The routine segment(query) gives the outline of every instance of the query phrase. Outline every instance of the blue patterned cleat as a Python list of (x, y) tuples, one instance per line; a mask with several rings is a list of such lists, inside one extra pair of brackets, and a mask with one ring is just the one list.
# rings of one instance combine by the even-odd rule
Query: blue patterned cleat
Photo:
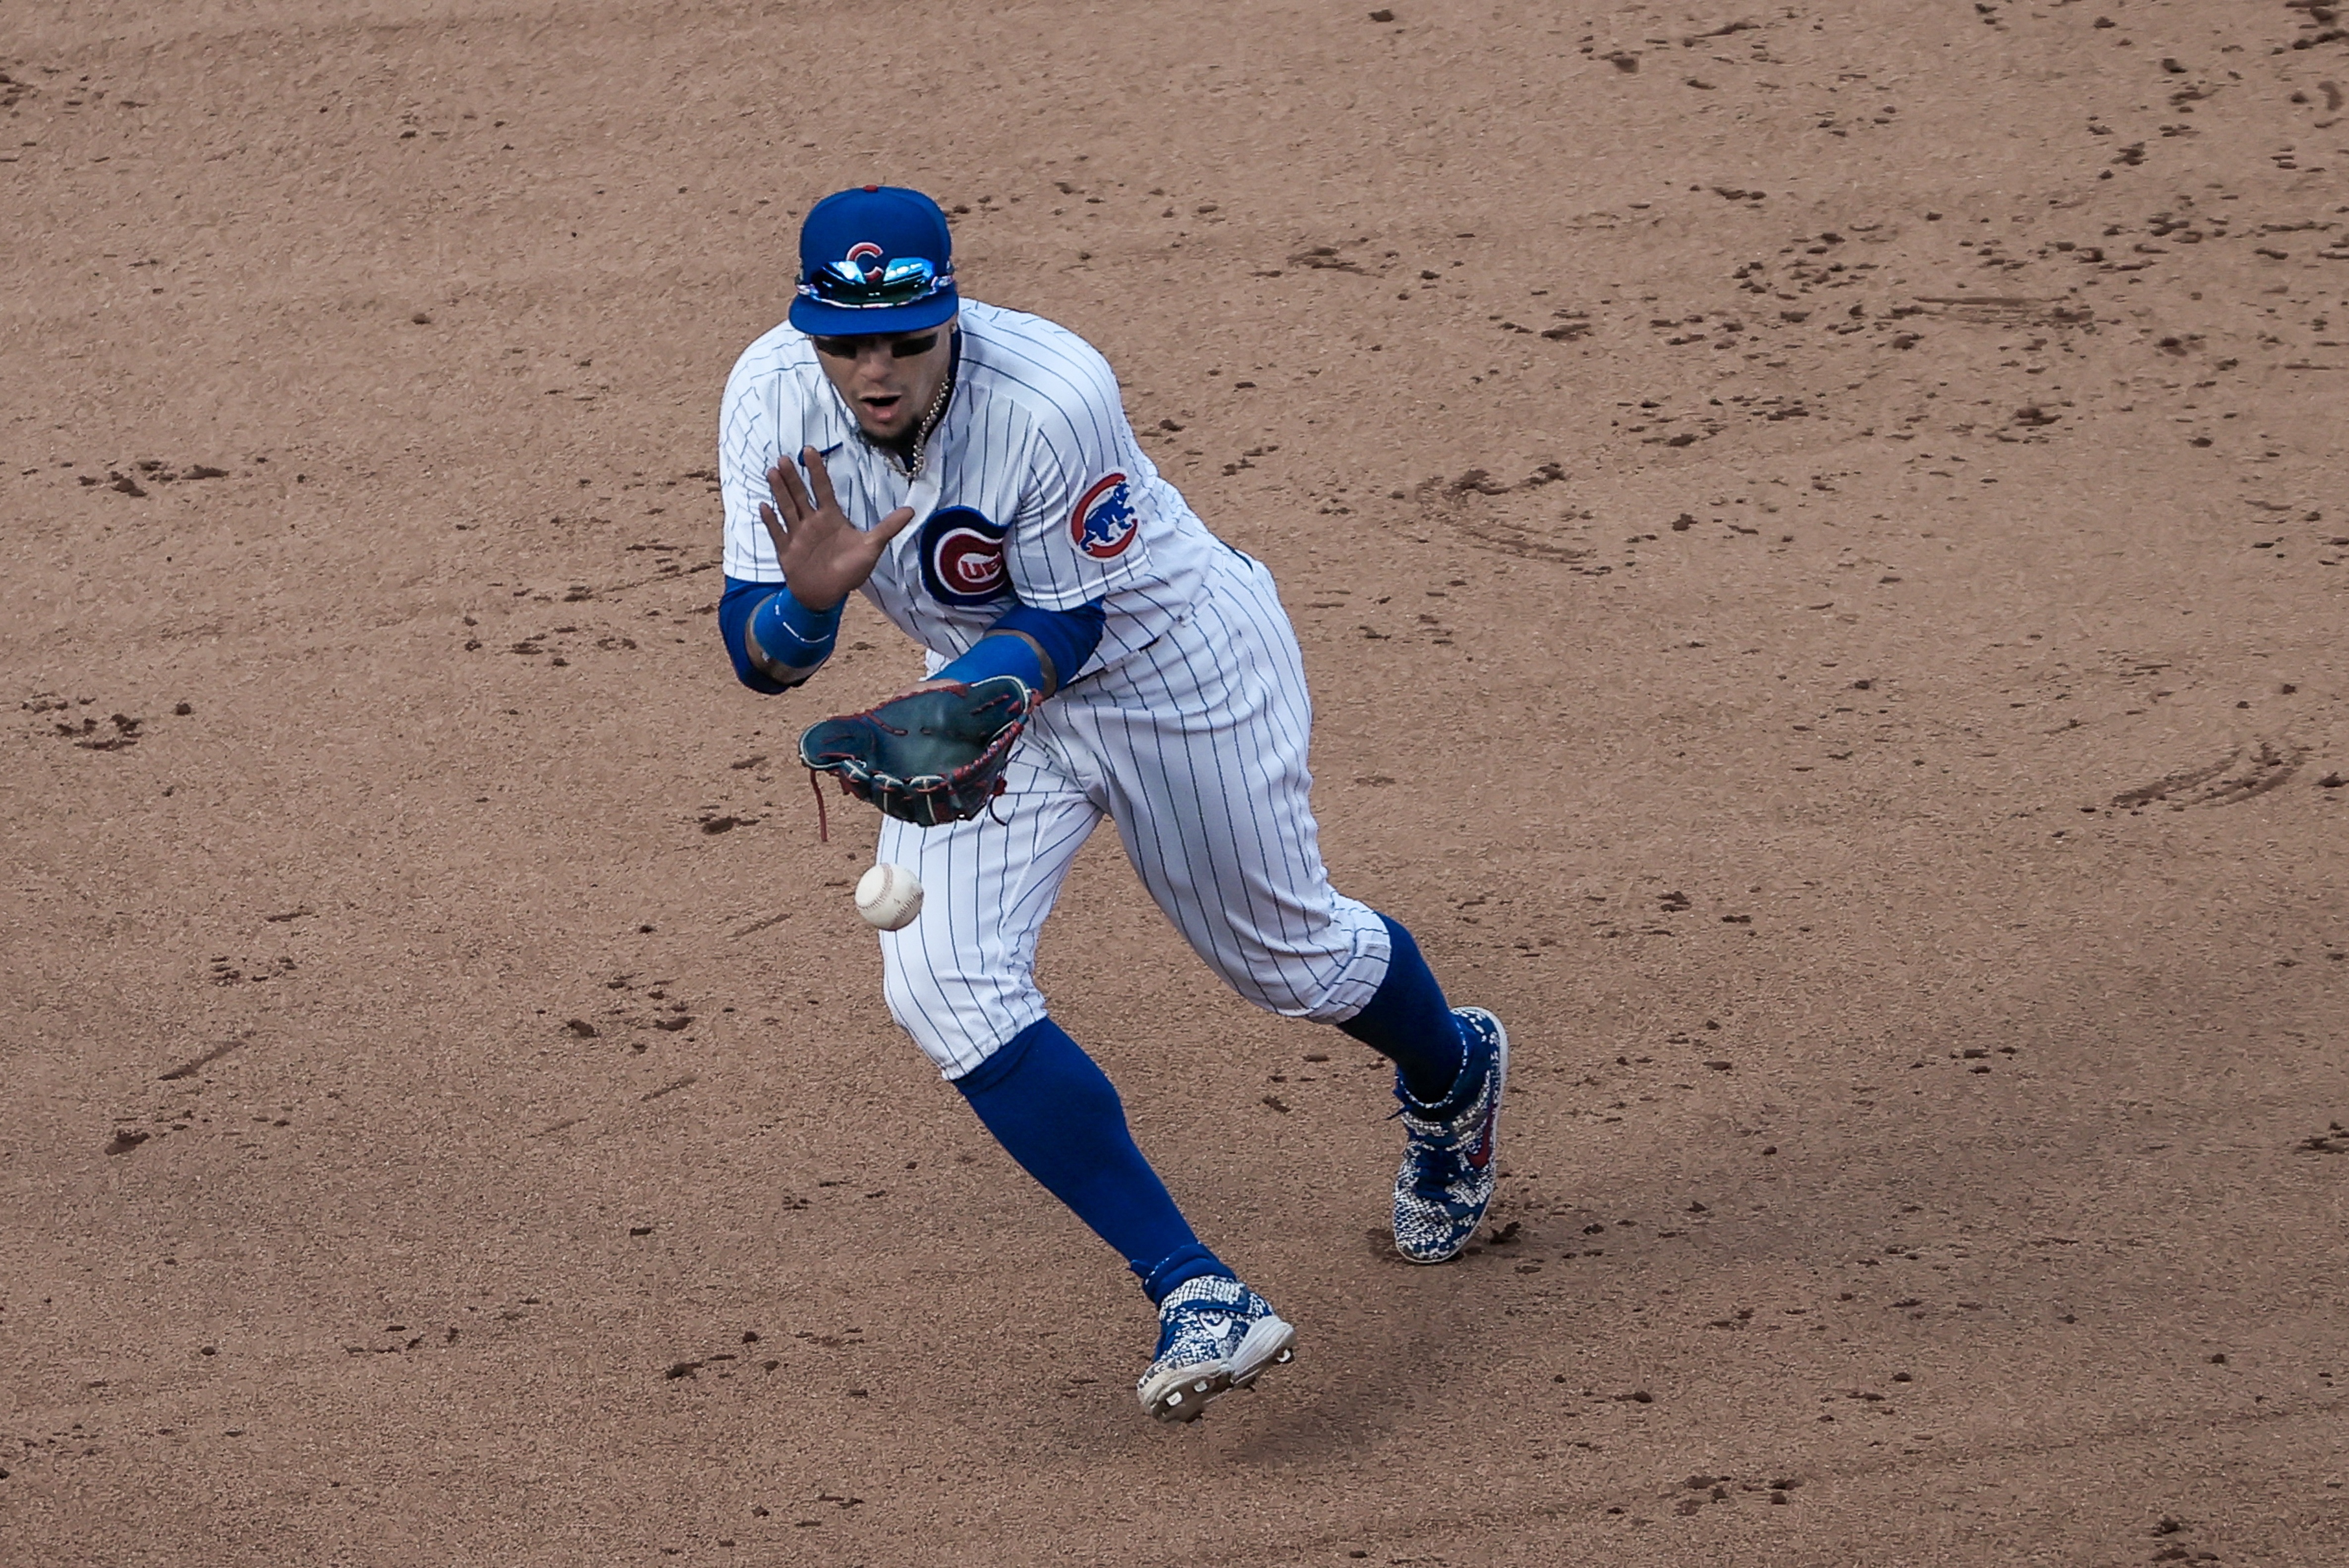
[(1156, 1419), (1187, 1423), (1202, 1415), (1207, 1403), (1228, 1389), (1250, 1387), (1266, 1367), (1292, 1360), (1295, 1332), (1265, 1300), (1237, 1280), (1226, 1277), (1200, 1277), (1175, 1287), (1159, 1305), (1161, 1332), (1154, 1360), (1136, 1386), (1141, 1405)]
[(1412, 1098), (1398, 1078), (1397, 1088), (1407, 1140), (1393, 1194), (1393, 1232), (1397, 1252), (1413, 1263), (1439, 1264), (1455, 1257), (1471, 1241), (1494, 1195), (1497, 1172), (1494, 1159), (1496, 1127), (1507, 1070), (1508, 1047), (1505, 1029), (1494, 1015), (1478, 1007), (1454, 1008), (1467, 1051), (1460, 1082), (1444, 1103), (1431, 1106)]

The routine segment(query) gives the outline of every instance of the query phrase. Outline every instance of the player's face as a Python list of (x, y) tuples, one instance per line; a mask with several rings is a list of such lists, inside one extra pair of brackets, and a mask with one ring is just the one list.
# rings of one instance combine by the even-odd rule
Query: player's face
[(876, 440), (898, 440), (910, 435), (936, 398), (947, 377), (952, 356), (951, 335), (955, 322), (951, 321), (913, 333), (839, 337), (819, 336), (814, 339), (823, 371), (854, 411), (864, 433)]

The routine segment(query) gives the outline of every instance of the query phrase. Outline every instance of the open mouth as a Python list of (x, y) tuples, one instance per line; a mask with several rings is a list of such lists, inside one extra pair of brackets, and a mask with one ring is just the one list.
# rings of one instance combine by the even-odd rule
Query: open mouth
[(885, 421), (895, 413), (903, 402), (902, 395), (889, 395), (864, 397), (860, 400), (869, 412), (877, 419)]

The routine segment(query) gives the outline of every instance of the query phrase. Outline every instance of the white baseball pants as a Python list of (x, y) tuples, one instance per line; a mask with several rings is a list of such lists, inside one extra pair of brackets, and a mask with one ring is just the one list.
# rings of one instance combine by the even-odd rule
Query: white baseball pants
[(993, 813), (970, 821), (927, 829), (884, 817), (876, 859), (910, 868), (926, 891), (921, 915), (900, 932), (881, 934), (887, 1002), (894, 1016), (949, 1079), (963, 1076), (1048, 1011), (1033, 975), (1038, 938), (1078, 851), (1104, 815), (1113, 820), (1142, 883), (1194, 950), (1244, 998), (1273, 1013), (1335, 1023), (1353, 1016), (1384, 980), (1391, 947), (1384, 924), (1369, 906), (1337, 893), (1327, 878), (1309, 797), (1309, 703), (1299, 646), (1268, 568), (1234, 550), (1218, 551), (1194, 613), (1153, 645), (1045, 702), (1013, 755)]

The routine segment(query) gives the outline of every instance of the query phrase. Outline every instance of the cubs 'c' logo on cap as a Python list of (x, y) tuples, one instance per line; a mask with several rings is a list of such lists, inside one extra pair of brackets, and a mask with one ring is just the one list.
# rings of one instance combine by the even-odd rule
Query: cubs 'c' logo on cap
[(934, 598), (949, 606), (970, 607), (986, 604), (1009, 595), (1011, 585), (1005, 559), (1005, 542), (1009, 526), (990, 521), (981, 512), (968, 507), (951, 507), (937, 511), (925, 523), (918, 542), (924, 584)]
[(858, 242), (849, 250), (844, 259), (863, 273), (868, 283), (880, 281), (885, 266), (885, 253), (881, 247), (869, 242)]
[(1139, 519), (1130, 498), (1126, 476), (1114, 471), (1096, 482), (1076, 504), (1070, 525), (1072, 542), (1084, 554), (1100, 561), (1114, 560), (1128, 549), (1138, 532)]

